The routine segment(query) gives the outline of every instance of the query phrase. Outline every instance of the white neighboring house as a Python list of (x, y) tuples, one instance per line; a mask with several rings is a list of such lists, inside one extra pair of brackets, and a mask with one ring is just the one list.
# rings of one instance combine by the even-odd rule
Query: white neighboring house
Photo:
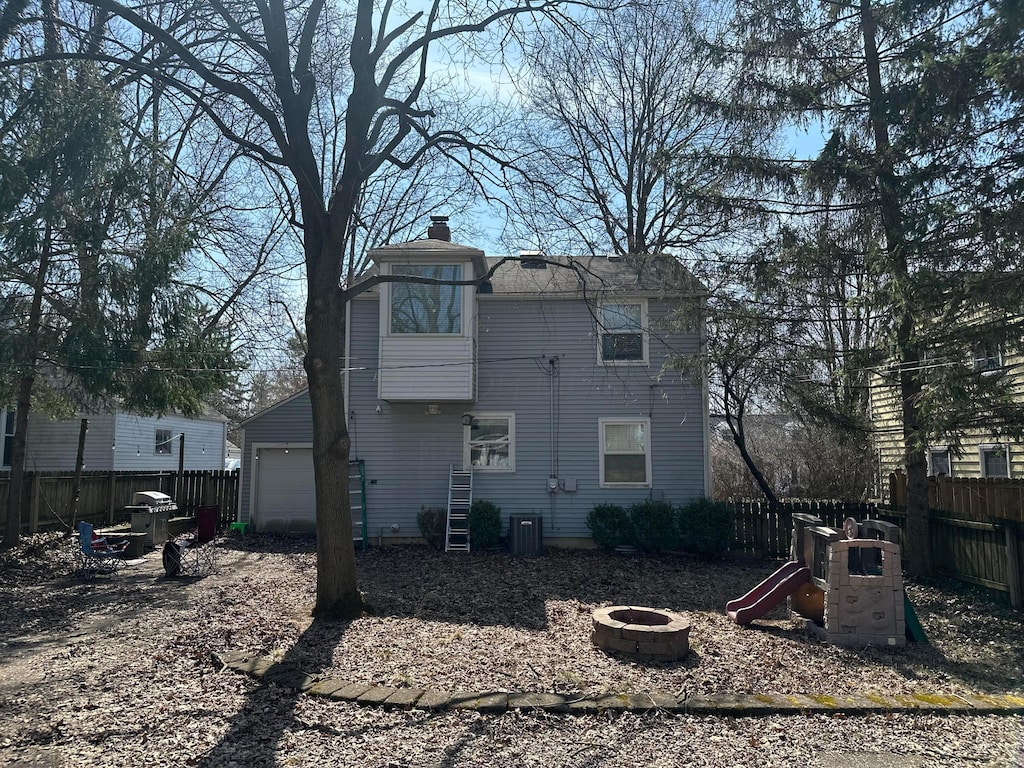
[(226, 443), (226, 453), (224, 467), (225, 470), (234, 470), (239, 469), (241, 461), (241, 448), (229, 440)]
[[(174, 471), (178, 470), (181, 435), (185, 436), (184, 470), (221, 470), (225, 467), (227, 419), (211, 409), (194, 418), (171, 413), (160, 416), (142, 416), (117, 409), (107, 413), (77, 414), (74, 418), (55, 420), (41, 413), (30, 414), (26, 445), (26, 471), (71, 471), (75, 469), (81, 418), (89, 420), (84, 453), (84, 471)], [(0, 439), (0, 470), (10, 470), (15, 414), (13, 410), (0, 409), (0, 424), (4, 425)]]

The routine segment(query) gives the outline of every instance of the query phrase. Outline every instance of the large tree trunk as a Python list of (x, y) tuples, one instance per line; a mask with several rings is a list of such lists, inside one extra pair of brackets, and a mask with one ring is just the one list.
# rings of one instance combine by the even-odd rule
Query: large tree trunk
[[(330, 263), (325, 254), (313, 263), (308, 276), (308, 294), (305, 321), (308, 350), (304, 363), (308, 379), (313, 423), (313, 459), (316, 495), (317, 580), (315, 615), (326, 618), (352, 618), (362, 610), (362, 600), (357, 586), (348, 473), (350, 442), (344, 409), (341, 358), (345, 305), (340, 299), (337, 281), (317, 273), (315, 265)], [(333, 248), (330, 237), (318, 243), (314, 227), (307, 227), (306, 247)]]
[(876, 38), (876, 26), (871, 0), (859, 0), (860, 16), (870, 103), (869, 116), (875, 151), (877, 190), (890, 270), (902, 302), (896, 324), (895, 345), (901, 367), (899, 389), (902, 406), (903, 434), (907, 475), (907, 524), (904, 539), (903, 562), (910, 575), (931, 575), (931, 567), (926, 462), (918, 417), (918, 407), (921, 391), (919, 366), (920, 352), (914, 339), (916, 323), (920, 322), (913, 295), (913, 278), (908, 269), (907, 240), (895, 171), (893, 166), (886, 110), (886, 94), (882, 85), (880, 60)]
[(927, 459), (924, 450), (920, 445), (920, 438), (916, 420), (917, 416), (916, 400), (921, 394), (921, 386), (915, 381), (909, 382), (905, 380), (913, 377), (909, 374), (902, 373), (900, 390), (903, 398), (903, 437), (905, 445), (905, 465), (907, 482), (906, 509), (907, 516), (903, 550), (903, 564), (908, 574), (916, 576), (929, 576), (932, 572), (928, 494)]
[(20, 360), (21, 375), (12, 448), (9, 493), (6, 515), (6, 526), (3, 540), (0, 549), (14, 548), (20, 540), (21, 513), (25, 463), (27, 429), (38, 359), (38, 338), (42, 317), (42, 302), (51, 254), (50, 226), (46, 223), (38, 270), (29, 315), (24, 348)]

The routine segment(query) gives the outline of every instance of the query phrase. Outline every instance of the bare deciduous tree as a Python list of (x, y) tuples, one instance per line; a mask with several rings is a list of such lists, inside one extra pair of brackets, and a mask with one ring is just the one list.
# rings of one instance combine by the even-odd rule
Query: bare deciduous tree
[[(305, 363), (312, 407), (318, 565), (316, 614), (323, 616), (350, 616), (361, 609), (352, 542), (347, 468), (350, 444), (343, 407), (340, 349), (346, 302), (375, 282), (349, 283), (351, 243), (366, 214), (368, 184), (386, 168), (412, 169), (431, 157), (446, 157), (468, 172), (502, 159), (484, 128), (435, 109), (428, 96), (435, 81), (430, 55), (468, 36), (493, 35), (499, 47), (519, 20), (557, 17), (562, 4), (549, 0), (504, 4), (435, 2), (405, 15), (393, 4), (359, 0), (346, 7), (319, 0), (287, 4), (279, 0), (260, 0), (252, 4), (215, 0), (207, 5), (169, 5), (159, 24), (150, 15), (152, 4), (106, 0), (82, 0), (136, 32), (106, 41), (117, 66), (138, 71), (192, 97), (216, 127), (262, 167), (288, 201), (290, 218), (299, 234), (305, 264), (306, 300), (304, 320), (307, 348)], [(160, 50), (152, 62), (126, 42), (139, 36)]]
[(528, 76), (525, 86), (525, 110), (519, 118), (515, 141), (524, 155), (527, 174), (535, 183), (512, 188), (519, 238), (588, 253), (638, 254), (688, 251), (707, 246), (727, 233), (734, 222), (729, 210), (705, 202), (730, 182), (730, 157), (742, 152), (752, 139), (753, 127), (721, 105), (730, 86), (728, 69), (708, 55), (703, 39), (717, 34), (724, 12), (713, 0), (674, 0), (650, 4), (637, 4), (612, 12), (596, 10), (562, 36), (538, 36), (527, 41)]

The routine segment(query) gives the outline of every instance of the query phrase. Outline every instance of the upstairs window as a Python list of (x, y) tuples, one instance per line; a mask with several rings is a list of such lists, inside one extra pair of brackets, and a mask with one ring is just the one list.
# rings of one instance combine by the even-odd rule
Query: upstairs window
[(173, 436), (172, 430), (166, 429), (155, 429), (155, 455), (170, 455), (172, 452)]
[(996, 342), (985, 342), (977, 345), (974, 349), (974, 370), (984, 373), (996, 372), (1002, 368), (1003, 363), (1001, 345)]
[[(461, 316), (463, 291), (461, 286), (453, 285), (390, 282), (390, 333), (395, 334), (462, 334)], [(462, 265), (392, 265), (391, 274), (447, 281), (458, 281), (462, 279)]]
[(646, 302), (637, 302), (607, 303), (601, 305), (599, 314), (600, 356), (601, 362), (605, 364), (647, 363), (647, 339), (644, 330), (646, 323)]

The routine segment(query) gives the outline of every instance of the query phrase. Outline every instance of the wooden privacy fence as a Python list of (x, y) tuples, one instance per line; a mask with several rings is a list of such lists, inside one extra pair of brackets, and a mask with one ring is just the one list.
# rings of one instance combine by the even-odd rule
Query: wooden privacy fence
[[(931, 557), (937, 573), (1010, 594), (1011, 605), (1018, 608), (1024, 607), (1024, 521), (990, 516), (986, 519), (971, 519), (980, 507), (976, 504), (967, 512), (936, 509), (929, 510)], [(879, 519), (896, 524), (905, 530), (906, 514), (904, 509), (885, 508), (870, 504), (821, 502), (787, 503), (773, 506), (763, 502), (734, 502), (735, 526), (734, 552), (758, 557), (784, 559), (789, 557), (793, 513), (800, 512), (816, 515), (827, 526), (840, 530), (845, 517), (853, 517), (858, 520)], [(964, 499), (965, 493), (945, 498)]]
[(849, 516), (859, 520), (869, 518), (893, 521), (874, 504), (821, 501), (787, 502), (777, 505), (756, 501), (737, 501), (733, 504), (735, 525), (735, 533), (731, 549), (734, 553), (767, 559), (783, 559), (789, 557), (792, 528), (792, 514), (797, 513), (811, 514), (821, 519), (826, 526), (841, 529), (843, 521)]
[[(70, 513), (74, 479), (72, 472), (26, 472), (21, 515), (22, 533), (71, 528), (77, 521), (85, 520), (102, 525), (119, 523), (129, 519), (125, 507), (131, 504), (135, 493), (139, 491), (159, 491), (167, 494), (176, 502), (181, 516), (193, 516), (198, 506), (215, 505), (219, 507), (219, 525), (224, 526), (234, 521), (237, 508), (239, 470), (205, 470), (201, 471), (169, 472), (82, 472), (79, 498), (73, 520)], [(0, 509), (6, 509), (10, 482), (9, 472), (0, 475)], [(0, 514), (0, 533), (5, 529), (6, 516)]]
[[(949, 513), (957, 519), (983, 521), (987, 522), (992, 518), (1020, 521), (1024, 521), (1024, 480), (1003, 478), (972, 478), (950, 477), (944, 476), (928, 477), (929, 508)], [(890, 503), (894, 508), (906, 508), (907, 480), (905, 473), (896, 472), (889, 475)]]

